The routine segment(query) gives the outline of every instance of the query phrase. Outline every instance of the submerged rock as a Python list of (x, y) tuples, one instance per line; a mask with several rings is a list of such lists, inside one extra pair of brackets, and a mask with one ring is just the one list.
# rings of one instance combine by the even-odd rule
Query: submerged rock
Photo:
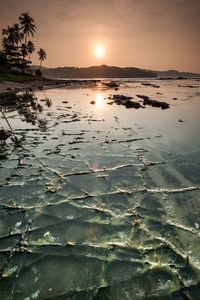
[(0, 132), (0, 141), (4, 141), (11, 136), (12, 132), (9, 130), (1, 129)]
[(134, 227), (137, 227), (141, 225), (141, 220), (140, 219), (136, 219), (133, 224)]
[(132, 97), (122, 95), (116, 94), (118, 95), (113, 95), (113, 98), (112, 98), (117, 105), (123, 105), (127, 108), (133, 108), (137, 109), (141, 107), (142, 107), (140, 103), (132, 101)]
[(154, 87), (155, 88), (161, 88), (159, 87), (161, 86), (150, 83), (141, 83), (141, 85)]
[(143, 99), (143, 105), (149, 105), (155, 107), (161, 107), (161, 109), (165, 109), (169, 108), (169, 104), (165, 102), (162, 102), (155, 100), (150, 99), (148, 96), (142, 95), (138, 95), (136, 96), (142, 99)]
[(119, 86), (119, 84), (113, 81), (106, 83), (103, 84), (110, 88), (118, 88)]
[(142, 107), (140, 103), (136, 102), (135, 102), (128, 100), (128, 102), (127, 100), (125, 104), (126, 108), (134, 108), (138, 109), (138, 108)]

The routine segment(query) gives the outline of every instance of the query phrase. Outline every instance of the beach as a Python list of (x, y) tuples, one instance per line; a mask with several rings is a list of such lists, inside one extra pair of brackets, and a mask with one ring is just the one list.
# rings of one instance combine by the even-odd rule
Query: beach
[(1, 81), (0, 84), (0, 93), (5, 92), (11, 90), (15, 90), (28, 88), (35, 87), (42, 87), (46, 85), (56, 84), (54, 80), (42, 80), (40, 81), (34, 81), (18, 83), (10, 81)]
[[(200, 192), (199, 169), (200, 165), (199, 146), (200, 84), (196, 79), (186, 80), (122, 79), (115, 81), (116, 85), (101, 81), (73, 81), (70, 88), (68, 82), (49, 82), (49, 88), (43, 83), (45, 88), (19, 92), (19, 99), (10, 103), (0, 103), (18, 141), (8, 139), (0, 148), (0, 213), (1, 217), (0, 238), (1, 276), (0, 287), (2, 299), (73, 299), (139, 299), (178, 299), (180, 293), (196, 300), (199, 294), (200, 268), (199, 196)], [(7, 129), (7, 124), (1, 115), (1, 127)]]
[(24, 82), (0, 81), (0, 93), (17, 90), (21, 90), (30, 88), (34, 89), (45, 88), (54, 87), (62, 85), (69, 87), (73, 87), (74, 88), (78, 86), (83, 86), (81, 85), (89, 86), (94, 85), (96, 81), (90, 80), (70, 80), (60, 79), (62, 80), (56, 79), (50, 79), (46, 78), (42, 80), (41, 80), (28, 81)]

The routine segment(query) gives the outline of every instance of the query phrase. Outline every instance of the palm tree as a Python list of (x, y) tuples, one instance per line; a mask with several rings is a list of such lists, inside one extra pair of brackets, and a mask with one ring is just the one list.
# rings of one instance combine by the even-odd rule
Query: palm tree
[(24, 36), (22, 32), (20, 32), (20, 29), (18, 24), (17, 23), (13, 25), (13, 27), (10, 26), (6, 26), (8, 27), (2, 30), (2, 35), (7, 35), (7, 39), (8, 43), (12, 44), (10, 45), (16, 45), (14, 44), (18, 45), (18, 43), (22, 40)]
[(1, 43), (1, 44), (3, 48), (3, 50), (6, 56), (7, 59), (10, 53), (13, 49), (13, 47), (8, 40), (8, 38), (4, 37), (3, 36)]
[(28, 54), (28, 51), (27, 46), (23, 43), (21, 46), (21, 53), (24, 59)]
[(3, 37), (2, 40), (1, 44), (5, 53), (7, 53), (7, 51), (9, 43), (7, 38), (5, 37)]
[(7, 26), (7, 28), (2, 30), (2, 35), (6, 35), (8, 37), (4, 37), (2, 40), (2, 45), (5, 52), (8, 57), (8, 58), (14, 65), (18, 59), (18, 58), (20, 54), (19, 51), (18, 43), (22, 41), (23, 37), (23, 33), (21, 32), (18, 24), (14, 24), (11, 28), (11, 26)]
[(19, 18), (20, 24), (22, 25), (21, 28), (23, 31), (23, 33), (25, 37), (25, 46), (27, 42), (27, 38), (30, 34), (33, 38), (36, 29), (36, 25), (34, 24), (34, 20), (31, 16), (30, 18), (28, 11), (27, 13), (22, 13)]
[(7, 35), (7, 41), (8, 43), (13, 45), (15, 41), (15, 31), (13, 27), (9, 26), (6, 27), (8, 28), (2, 29), (2, 35)]
[(27, 67), (27, 60), (25, 60), (25, 58), (28, 54), (27, 46), (23, 43), (21, 46), (21, 51), (20, 51), (23, 58), (22, 64), (21, 67), (23, 74), (24, 72)]
[(15, 67), (19, 60), (19, 58), (20, 54), (18, 50), (18, 46), (15, 45), (15, 43), (17, 40), (16, 38), (15, 40), (14, 29), (14, 28), (7, 26), (9, 27), (1, 32), (5, 35), (6, 34), (9, 36), (7, 37), (3, 37), (2, 41), (2, 45), (4, 52), (6, 56), (6, 58), (10, 66), (11, 67)]
[(24, 37), (24, 35), (21, 31), (20, 33), (20, 29), (19, 24), (15, 23), (13, 26), (14, 32), (14, 42), (18, 47), (18, 43), (21, 42)]
[(29, 55), (29, 62), (30, 60), (30, 55), (35, 51), (35, 47), (33, 43), (34, 42), (28, 41), (27, 46), (27, 51)]
[(44, 61), (45, 60), (47, 56), (45, 50), (41, 48), (39, 48), (41, 49), (37, 52), (39, 56), (40, 64), (40, 70), (41, 68), (42, 61)]

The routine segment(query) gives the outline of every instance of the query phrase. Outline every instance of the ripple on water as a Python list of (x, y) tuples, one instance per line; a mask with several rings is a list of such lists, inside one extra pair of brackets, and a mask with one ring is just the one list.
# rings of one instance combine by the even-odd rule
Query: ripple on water
[[(157, 82), (152, 81), (150, 86), (141, 86), (137, 81), (121, 87), (120, 94), (134, 97), (144, 89), (144, 94), (155, 100), (170, 102), (170, 109), (163, 111), (155, 107), (136, 110), (105, 104), (100, 107), (90, 105), (90, 100), (97, 92), (101, 93), (102, 99), (107, 98), (112, 91), (104, 89), (78, 90), (57, 89), (46, 91), (48, 98), (52, 100), (52, 104), (48, 107), (42, 101), (43, 111), (36, 99), (29, 102), (29, 108), (23, 109), (18, 102), (15, 112), (9, 109), (10, 122), (22, 142), (17, 146), (8, 141), (0, 150), (0, 298), (21, 300), (42, 299), (75, 299), (108, 300), (197, 299), (200, 292), (199, 253), (200, 238), (199, 229), (199, 156), (197, 152), (199, 145), (197, 119), (198, 105), (197, 100), (198, 94), (189, 89), (178, 87), (177, 81), (164, 82), (160, 81), (160, 94), (155, 93), (154, 86)], [(37, 92), (36, 97), (44, 98), (43, 92)], [(170, 100), (179, 93), (179, 101)], [(69, 107), (63, 105), (67, 98)], [(179, 125), (178, 118), (185, 120)], [(182, 102), (186, 98), (190, 100)]]

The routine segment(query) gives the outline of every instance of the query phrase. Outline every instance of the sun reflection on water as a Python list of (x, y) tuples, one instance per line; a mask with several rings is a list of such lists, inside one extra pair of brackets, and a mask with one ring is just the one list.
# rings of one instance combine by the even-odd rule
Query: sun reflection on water
[(98, 92), (95, 97), (96, 105), (98, 108), (102, 108), (103, 104), (104, 101), (102, 100), (104, 100), (103, 97), (102, 93)]

